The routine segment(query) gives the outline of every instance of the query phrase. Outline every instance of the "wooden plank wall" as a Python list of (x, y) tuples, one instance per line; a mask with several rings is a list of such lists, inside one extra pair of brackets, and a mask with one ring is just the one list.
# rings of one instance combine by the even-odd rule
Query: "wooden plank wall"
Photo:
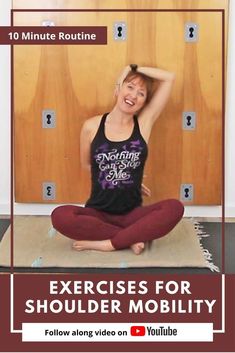
[[(53, 20), (57, 26), (67, 26), (100, 25), (108, 27), (108, 45), (97, 46), (87, 45), (66, 46), (48, 45), (15, 46), (14, 51), (15, 159), (15, 194), (16, 202), (29, 202), (84, 203), (89, 193), (89, 177), (81, 170), (79, 162), (79, 136), (82, 123), (89, 117), (109, 111), (114, 104), (113, 91), (117, 77), (125, 65), (135, 62), (142, 66), (157, 66), (176, 73), (176, 80), (170, 101), (154, 128), (150, 142), (150, 152), (145, 172), (147, 176), (144, 181), (152, 191), (152, 197), (144, 202), (149, 203), (171, 197), (180, 198), (180, 184), (194, 184), (194, 199), (186, 204), (205, 205), (221, 204), (222, 112), (222, 18), (220, 12), (193, 12), (189, 9), (208, 8), (223, 8), (228, 12), (228, 0), (220, 1), (187, 1), (187, 12), (82, 12), (14, 12), (14, 25), (40, 26), (43, 20)], [(103, 1), (101, 6), (100, 1), (79, 2), (80, 8), (111, 8), (113, 3), (116, 7), (129, 9), (138, 8), (159, 8), (180, 9), (185, 2), (181, 1), (123, 1), (114, 2)], [(199, 24), (199, 39), (197, 43), (184, 43), (184, 26), (186, 22), (194, 22)], [(113, 40), (113, 24), (117, 21), (126, 21), (128, 28), (128, 40), (120, 43)], [(56, 129), (42, 129), (41, 114), (44, 109), (56, 110)], [(182, 115), (183, 111), (195, 111), (197, 115), (196, 129), (192, 131), (182, 130)], [(56, 186), (56, 200), (46, 202), (42, 197), (42, 184), (46, 181), (54, 182)], [(77, 1), (42, 1), (40, 3), (41, 8), (75, 8)], [(14, 8), (32, 8), (34, 2), (21, 0), (14, 0)]]

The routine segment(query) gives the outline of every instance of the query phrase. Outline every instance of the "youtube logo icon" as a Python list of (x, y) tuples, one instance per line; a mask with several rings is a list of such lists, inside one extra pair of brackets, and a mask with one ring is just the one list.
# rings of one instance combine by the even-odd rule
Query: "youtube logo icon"
[(131, 336), (145, 336), (145, 327), (143, 326), (131, 326)]

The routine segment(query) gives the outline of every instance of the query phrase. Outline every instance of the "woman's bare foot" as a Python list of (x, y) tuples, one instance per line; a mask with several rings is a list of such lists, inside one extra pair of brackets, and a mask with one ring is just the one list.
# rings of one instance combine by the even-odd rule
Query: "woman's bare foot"
[(73, 243), (72, 248), (77, 251), (88, 250), (108, 251), (112, 251), (116, 249), (112, 246), (110, 239), (107, 240), (93, 241), (80, 240)]
[(132, 247), (130, 247), (135, 254), (138, 255), (143, 251), (145, 246), (144, 242), (139, 242), (137, 243), (136, 243), (132, 245), (130, 246)]

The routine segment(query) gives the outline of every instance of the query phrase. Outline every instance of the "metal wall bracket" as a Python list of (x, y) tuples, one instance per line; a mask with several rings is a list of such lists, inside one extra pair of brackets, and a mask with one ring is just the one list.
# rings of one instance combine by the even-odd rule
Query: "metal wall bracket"
[(196, 112), (183, 112), (182, 117), (182, 126), (184, 130), (195, 130), (196, 126)]
[(117, 41), (125, 41), (127, 38), (127, 26), (125, 22), (115, 22), (113, 28), (113, 32), (114, 40)]
[(42, 127), (45, 128), (55, 128), (56, 126), (56, 115), (55, 111), (51, 110), (43, 110), (42, 113)]
[(56, 196), (56, 184), (52, 182), (43, 182), (42, 188), (43, 200), (55, 200)]
[(190, 22), (185, 24), (185, 41), (188, 42), (197, 42), (199, 37), (199, 24)]
[(194, 189), (193, 184), (181, 184), (180, 197), (181, 201), (193, 201), (194, 193)]

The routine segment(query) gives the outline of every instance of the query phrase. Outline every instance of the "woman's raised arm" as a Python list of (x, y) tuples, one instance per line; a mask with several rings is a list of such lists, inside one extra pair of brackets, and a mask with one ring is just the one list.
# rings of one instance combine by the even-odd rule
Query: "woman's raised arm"
[(175, 79), (175, 74), (158, 68), (144, 67), (138, 67), (137, 71), (158, 81), (159, 83), (157, 88), (154, 92), (149, 102), (145, 106), (142, 110), (139, 115), (139, 122), (141, 129), (144, 134), (148, 138), (151, 132), (153, 125), (165, 107), (169, 99)]
[(152, 124), (154, 123), (161, 113), (169, 99), (172, 89), (173, 84), (175, 79), (175, 74), (158, 68), (142, 67), (138, 67), (137, 71), (158, 81), (159, 83), (158, 87), (155, 91), (150, 101), (144, 108), (142, 112), (143, 114), (147, 113), (148, 117)]

